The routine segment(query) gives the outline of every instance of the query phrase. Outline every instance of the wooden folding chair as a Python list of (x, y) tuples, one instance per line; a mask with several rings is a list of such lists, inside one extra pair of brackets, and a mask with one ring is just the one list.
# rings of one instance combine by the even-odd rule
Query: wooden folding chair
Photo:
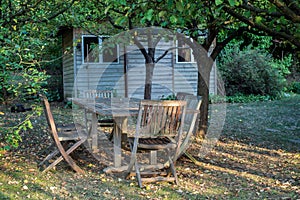
[(111, 90), (88, 90), (84, 91), (84, 94), (85, 98), (111, 98), (113, 97), (113, 91)]
[(57, 165), (60, 161), (65, 160), (72, 168), (74, 170), (79, 173), (84, 174), (84, 172), (74, 161), (70, 156), (73, 151), (86, 141), (87, 135), (83, 128), (74, 124), (62, 125), (57, 126), (55, 123), (47, 97), (43, 95), (40, 95), (42, 99), (44, 106), (44, 110), (49, 128), (50, 130), (51, 136), (54, 142), (55, 143), (51, 146), (55, 149), (38, 165), (43, 167), (44, 163), (49, 163), (50, 160), (56, 156), (59, 156), (55, 160), (43, 169), (43, 172), (45, 172)]
[(186, 100), (184, 99), (188, 96), (195, 96), (193, 94), (185, 92), (178, 92), (176, 95), (176, 100)]
[[(136, 132), (134, 138), (128, 138), (131, 149), (131, 158), (126, 175), (127, 178), (133, 175), (137, 177), (138, 184), (141, 188), (143, 182), (152, 182), (163, 181), (174, 182), (178, 185), (178, 180), (175, 167), (176, 160), (174, 160), (179, 151), (182, 133), (182, 129), (184, 121), (186, 109), (186, 101), (164, 101), (142, 100), (140, 106), (136, 128)], [(150, 162), (140, 165), (140, 161), (137, 155), (138, 151), (150, 153)], [(167, 161), (162, 161), (162, 165), (158, 163), (157, 152), (163, 150), (166, 152)], [(135, 168), (135, 172), (133, 171), (133, 167)]]
[[(90, 99), (97, 99), (101, 98), (106, 99), (110, 99), (114, 97), (113, 91), (111, 90), (87, 90), (85, 91), (84, 92), (84, 97)], [(114, 125), (114, 119), (110, 118), (105, 118), (103, 119), (98, 119), (98, 123), (99, 127), (104, 127), (113, 129)], [(112, 129), (111, 133), (113, 131)]]

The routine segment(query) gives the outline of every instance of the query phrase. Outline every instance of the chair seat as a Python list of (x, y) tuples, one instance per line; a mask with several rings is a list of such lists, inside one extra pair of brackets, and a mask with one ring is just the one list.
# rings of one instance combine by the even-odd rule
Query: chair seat
[(60, 141), (65, 141), (76, 140), (80, 140), (86, 137), (83, 136), (81, 138), (81, 136), (77, 134), (79, 133), (72, 131), (65, 131), (63, 132), (58, 132), (58, 137)]
[(76, 127), (75, 124), (71, 123), (73, 124), (59, 124), (57, 125), (57, 129), (59, 132), (64, 131), (76, 131)]
[(85, 138), (85, 136), (81, 135), (79, 135), (79, 131), (76, 128), (76, 126), (83, 127), (79, 125), (76, 125), (72, 123), (73, 124), (61, 124), (57, 125), (58, 137), (60, 141), (78, 140)]
[[(168, 137), (159, 137), (157, 138), (139, 138), (138, 147), (139, 149), (150, 150), (150, 151), (153, 150), (167, 149), (171, 149), (176, 148), (176, 142), (172, 139)], [(135, 143), (134, 142), (134, 138), (130, 138), (128, 139), (131, 144)]]
[(114, 119), (110, 118), (106, 118), (108, 119), (99, 119), (98, 122), (100, 127), (113, 127), (114, 125)]

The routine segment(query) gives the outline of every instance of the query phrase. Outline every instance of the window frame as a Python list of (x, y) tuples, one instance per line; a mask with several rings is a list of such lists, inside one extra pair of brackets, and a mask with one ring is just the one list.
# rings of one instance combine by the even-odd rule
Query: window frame
[[(81, 37), (81, 45), (82, 63), (85, 64), (109, 64), (107, 63), (114, 64), (119, 64), (120, 62), (119, 58), (120, 54), (119, 50), (119, 46), (118, 44), (116, 45), (117, 53), (117, 61), (115, 62), (104, 62), (103, 59), (103, 53), (99, 51), (102, 46), (102, 44), (104, 40), (103, 38), (108, 38), (111, 36), (97, 36), (93, 35), (83, 34)], [(86, 37), (96, 38), (94, 37), (98, 38), (99, 52), (98, 56), (99, 60), (98, 62), (86, 62), (85, 59), (84, 53), (85, 49), (84, 44), (84, 38), (88, 38)]]
[(179, 61), (178, 56), (179, 58), (179, 51), (178, 53), (179, 48), (178, 44), (178, 40), (176, 40), (176, 56), (175, 60), (176, 58), (176, 63), (179, 64), (192, 63), (196, 63), (193, 53), (192, 47), (191, 49), (189, 46), (188, 50), (189, 48), (191, 55), (190, 53), (191, 57), (190, 55), (190, 61), (183, 61), (185, 62)]

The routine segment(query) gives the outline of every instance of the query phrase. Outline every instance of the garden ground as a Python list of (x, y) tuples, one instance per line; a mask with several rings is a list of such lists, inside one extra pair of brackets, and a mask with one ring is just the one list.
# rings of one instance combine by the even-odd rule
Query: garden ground
[[(215, 147), (204, 157), (198, 157), (198, 150), (202, 143), (201, 139), (193, 143), (187, 152), (194, 157), (193, 162), (185, 155), (178, 160), (177, 167), (180, 182), (179, 186), (167, 183), (148, 184), (145, 188), (140, 189), (135, 180), (125, 180), (121, 174), (106, 174), (102, 172), (104, 167), (83, 148), (77, 151), (76, 156), (80, 166), (86, 171), (86, 175), (75, 174), (63, 161), (55, 169), (45, 173), (40, 172), (37, 165), (45, 155), (44, 149), (51, 141), (48, 135), (44, 116), (33, 119), (34, 129), (25, 131), (22, 135), (23, 140), (18, 148), (12, 151), (0, 152), (0, 199), (300, 199), (300, 96), (294, 96), (282, 100), (241, 104), (228, 104), (224, 129)], [(71, 110), (65, 108), (60, 104), (53, 104), (55, 118), (62, 122), (71, 115)], [(10, 117), (17, 119), (23, 114), (13, 113)]]

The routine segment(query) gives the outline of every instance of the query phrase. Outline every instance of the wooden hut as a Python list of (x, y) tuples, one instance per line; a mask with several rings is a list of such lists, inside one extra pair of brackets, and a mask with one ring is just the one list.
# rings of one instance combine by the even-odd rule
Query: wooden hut
[[(81, 95), (83, 91), (95, 89), (102, 90), (113, 90), (115, 96), (126, 97), (132, 97), (143, 98), (145, 77), (145, 60), (138, 48), (134, 45), (117, 45), (113, 46), (109, 49), (109, 53), (104, 51), (91, 52), (93, 44), (97, 44), (101, 45), (107, 38), (107, 36), (95, 36), (81, 29), (75, 28), (69, 28), (61, 31), (62, 35), (62, 42), (64, 55), (63, 58), (63, 76), (64, 98)], [(179, 92), (187, 92), (196, 94), (197, 88), (197, 68), (190, 49), (177, 50), (169, 53), (157, 63), (155, 67), (152, 85), (152, 99), (158, 99)], [(175, 45), (185, 45), (171, 40), (169, 41), (161, 41), (156, 49), (156, 55), (160, 55), (167, 49)], [(217, 80), (216, 67), (214, 66), (211, 72), (209, 90), (211, 94), (217, 94)]]

